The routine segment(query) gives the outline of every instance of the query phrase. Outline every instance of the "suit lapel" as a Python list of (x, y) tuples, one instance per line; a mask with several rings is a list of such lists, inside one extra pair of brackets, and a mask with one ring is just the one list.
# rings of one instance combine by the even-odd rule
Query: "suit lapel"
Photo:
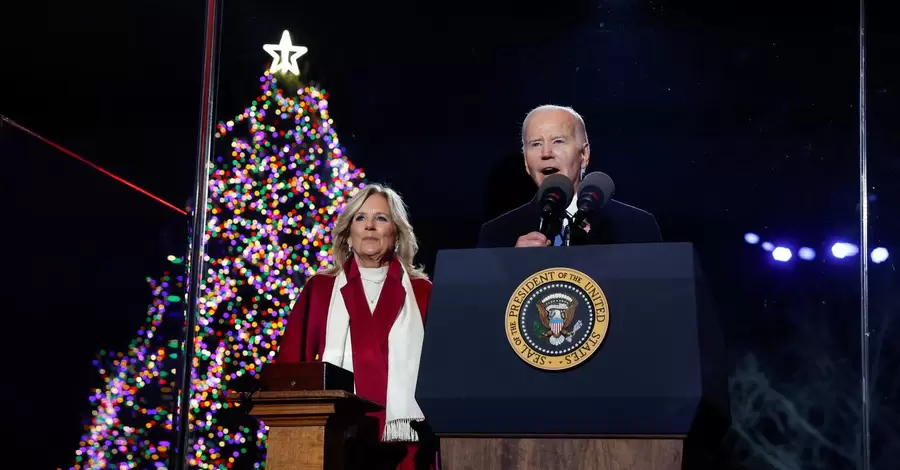
[(519, 237), (531, 232), (537, 231), (539, 227), (540, 213), (538, 209), (535, 197), (528, 203), (514, 210), (514, 221), (508, 225), (508, 236), (509, 240), (505, 242), (504, 246), (514, 246)]
[(601, 209), (600, 213), (591, 214), (580, 227), (577, 227), (572, 234), (572, 245), (597, 245), (614, 243), (614, 236), (611, 225), (607, 219), (603, 214)]

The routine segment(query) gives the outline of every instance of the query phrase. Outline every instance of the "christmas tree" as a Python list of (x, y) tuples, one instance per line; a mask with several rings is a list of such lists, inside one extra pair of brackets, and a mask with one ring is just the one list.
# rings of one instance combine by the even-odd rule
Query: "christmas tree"
[[(300, 82), (297, 60), (307, 49), (292, 45), (287, 31), (278, 45), (264, 46), (275, 60), (260, 78), (261, 94), (240, 114), (217, 125), (216, 155), (211, 165), (204, 273), (194, 347), (194, 363), (189, 406), (192, 442), (192, 466), (203, 469), (262, 468), (265, 450), (266, 428), (224, 400), (230, 383), (249, 377), (257, 378), (264, 364), (273, 359), (291, 307), (305, 278), (331, 263), (331, 230), (343, 205), (364, 185), (364, 174), (346, 158), (328, 111), (327, 93), (317, 86)], [(127, 354), (112, 354), (110, 364), (100, 364), (106, 387), (95, 392), (93, 418), (76, 454), (76, 468), (166, 468), (175, 417), (169, 394), (180, 344), (176, 334), (164, 341), (156, 337), (167, 311), (183, 299), (182, 277), (152, 283), (154, 293), (148, 323)]]
[(175, 276), (166, 271), (159, 279), (147, 279), (152, 291), (153, 299), (148, 311), (145, 325), (140, 328), (137, 336), (130, 344), (126, 352), (100, 352), (94, 363), (103, 379), (103, 388), (95, 390), (90, 400), (94, 410), (75, 456), (74, 470), (109, 468), (121, 469), (144, 468), (165, 468), (170, 452), (169, 440), (173, 438), (173, 421), (176, 411), (175, 398), (176, 362), (181, 349), (180, 335), (184, 317), (184, 267), (181, 258), (170, 256), (171, 269)]

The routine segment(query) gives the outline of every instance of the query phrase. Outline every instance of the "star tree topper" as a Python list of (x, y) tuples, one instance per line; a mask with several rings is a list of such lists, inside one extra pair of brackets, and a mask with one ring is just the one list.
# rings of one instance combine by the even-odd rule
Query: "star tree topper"
[(292, 73), (298, 76), (300, 75), (300, 70), (296, 60), (308, 51), (307, 47), (293, 45), (288, 31), (284, 30), (279, 44), (268, 44), (263, 46), (263, 49), (272, 56), (273, 60), (270, 70), (273, 73), (283, 72), (284, 73)]

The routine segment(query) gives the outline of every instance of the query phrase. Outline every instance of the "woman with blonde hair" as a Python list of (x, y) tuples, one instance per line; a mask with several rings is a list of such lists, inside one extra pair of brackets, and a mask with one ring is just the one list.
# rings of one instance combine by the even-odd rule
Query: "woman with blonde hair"
[(425, 418), (414, 397), (424, 332), (424, 324), (431, 286), (426, 274), (413, 264), (418, 245), (404, 202), (396, 191), (374, 183), (361, 189), (348, 203), (336, 222), (333, 233), (333, 266), (308, 279), (291, 311), (275, 363), (285, 363), (322, 360), (353, 372), (356, 394), (385, 407), (383, 411), (371, 414), (378, 420), (379, 431), (383, 445), (406, 450), (389, 468), (416, 469), (414, 461), (434, 463), (433, 459), (419, 455), (419, 437), (414, 428)]

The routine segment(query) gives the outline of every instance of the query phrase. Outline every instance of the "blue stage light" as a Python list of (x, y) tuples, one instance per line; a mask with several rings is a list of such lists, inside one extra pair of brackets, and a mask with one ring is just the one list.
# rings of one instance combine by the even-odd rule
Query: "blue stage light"
[(879, 264), (884, 262), (889, 258), (889, 253), (887, 249), (883, 247), (879, 247), (872, 250), (871, 255), (871, 259), (873, 263)]
[(789, 261), (793, 255), (790, 249), (783, 247), (776, 247), (772, 252), (772, 256), (776, 261), (785, 262)]

